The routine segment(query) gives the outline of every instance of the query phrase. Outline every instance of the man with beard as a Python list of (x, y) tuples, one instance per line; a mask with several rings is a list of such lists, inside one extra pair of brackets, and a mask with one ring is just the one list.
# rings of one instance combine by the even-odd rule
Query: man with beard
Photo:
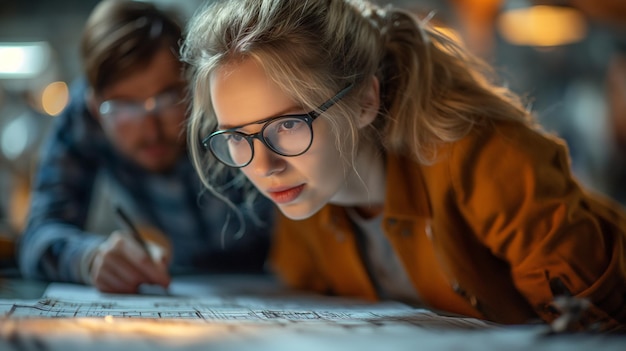
[[(74, 84), (69, 105), (56, 120), (42, 151), (39, 167), (35, 180), (27, 227), (19, 243), (18, 258), (21, 273), (24, 277), (92, 284), (103, 292), (136, 293), (142, 284), (169, 285), (171, 274), (188, 274), (202, 272), (261, 272), (268, 248), (268, 212), (270, 208), (264, 200), (246, 201), (233, 191), (224, 200), (207, 193), (201, 193), (201, 183), (187, 155), (186, 141), (186, 116), (184, 68), (178, 58), (181, 29), (173, 17), (148, 2), (118, 1), (102, 1), (91, 14), (82, 33), (81, 52), (85, 78)], [(129, 235), (133, 228), (110, 226), (117, 223), (111, 215), (104, 218), (110, 228), (102, 234), (91, 229), (98, 207), (112, 210), (118, 205), (128, 212), (144, 240)], [(103, 197), (108, 198), (108, 206), (101, 206)]]

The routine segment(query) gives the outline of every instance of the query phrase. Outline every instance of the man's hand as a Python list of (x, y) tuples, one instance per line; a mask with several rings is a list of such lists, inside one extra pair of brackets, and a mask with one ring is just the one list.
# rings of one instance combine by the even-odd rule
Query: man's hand
[(169, 261), (169, 254), (168, 249), (156, 244), (152, 240), (147, 240), (149, 257), (138, 242), (121, 231), (115, 231), (97, 249), (91, 264), (90, 275), (92, 284), (101, 291), (112, 293), (137, 293), (140, 284), (155, 284), (167, 288), (170, 282), (170, 278), (167, 268)]

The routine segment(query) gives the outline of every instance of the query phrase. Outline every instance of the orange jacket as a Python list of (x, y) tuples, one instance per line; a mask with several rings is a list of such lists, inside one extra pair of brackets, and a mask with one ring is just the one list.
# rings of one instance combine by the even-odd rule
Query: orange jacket
[[(592, 303), (585, 323), (599, 322), (607, 330), (623, 329), (626, 322), (626, 215), (616, 203), (582, 189), (571, 174), (566, 146), (560, 140), (512, 123), (502, 122), (492, 128), (482, 128), (459, 141), (439, 148), (437, 163), (423, 165), (404, 157), (387, 155), (386, 196), (384, 210), (383, 230), (409, 275), (422, 301), (431, 308), (508, 324), (524, 323), (539, 318), (549, 322), (559, 316), (551, 305), (555, 296), (567, 289), (572, 295), (589, 299)], [(301, 221), (292, 221), (279, 214), (272, 255), (272, 267), (287, 284), (295, 288), (376, 300), (376, 293), (360, 257), (351, 225), (344, 208), (328, 204), (312, 217)]]

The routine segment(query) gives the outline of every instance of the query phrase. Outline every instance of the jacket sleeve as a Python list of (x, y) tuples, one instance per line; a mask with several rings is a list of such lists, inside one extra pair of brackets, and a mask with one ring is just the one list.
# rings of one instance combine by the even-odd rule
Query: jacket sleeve
[(626, 322), (626, 218), (623, 211), (617, 204), (581, 188), (570, 172), (569, 160), (566, 147), (562, 142), (522, 127), (508, 126), (497, 130), (487, 137), (477, 138), (454, 149), (450, 172), (461, 212), (477, 237), (494, 255), (509, 263), (514, 283), (543, 320), (552, 321), (558, 316), (550, 306), (557, 295), (563, 294), (588, 299), (591, 303), (584, 325), (598, 322), (607, 330), (623, 327)]
[(81, 274), (81, 263), (87, 254), (93, 251), (104, 238), (100, 235), (89, 233), (83, 230), (87, 217), (89, 205), (96, 175), (97, 164), (92, 160), (87, 159), (77, 141), (77, 136), (86, 133), (86, 126), (78, 125), (77, 121), (85, 111), (80, 95), (74, 92), (70, 106), (56, 119), (41, 150), (38, 167), (31, 196), (31, 202), (27, 224), (18, 244), (18, 265), (23, 276), (30, 278), (75, 282), (85, 282), (84, 273)]

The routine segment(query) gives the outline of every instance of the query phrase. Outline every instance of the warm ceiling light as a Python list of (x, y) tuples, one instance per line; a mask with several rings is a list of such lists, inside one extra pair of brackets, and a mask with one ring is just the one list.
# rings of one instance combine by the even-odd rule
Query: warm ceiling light
[(574, 43), (584, 39), (587, 33), (587, 27), (586, 22), (582, 14), (576, 9), (565, 7), (539, 5), (526, 8), (509, 10), (503, 13), (498, 17), (497, 22), (498, 29), (505, 40), (515, 45), (522, 45), (542, 47), (546, 47), (564, 45)]
[(44, 88), (41, 99), (42, 108), (44, 112), (50, 115), (55, 116), (62, 112), (66, 106), (69, 100), (69, 91), (68, 87), (66, 83), (61, 81), (56, 81), (58, 82), (53, 82)]

